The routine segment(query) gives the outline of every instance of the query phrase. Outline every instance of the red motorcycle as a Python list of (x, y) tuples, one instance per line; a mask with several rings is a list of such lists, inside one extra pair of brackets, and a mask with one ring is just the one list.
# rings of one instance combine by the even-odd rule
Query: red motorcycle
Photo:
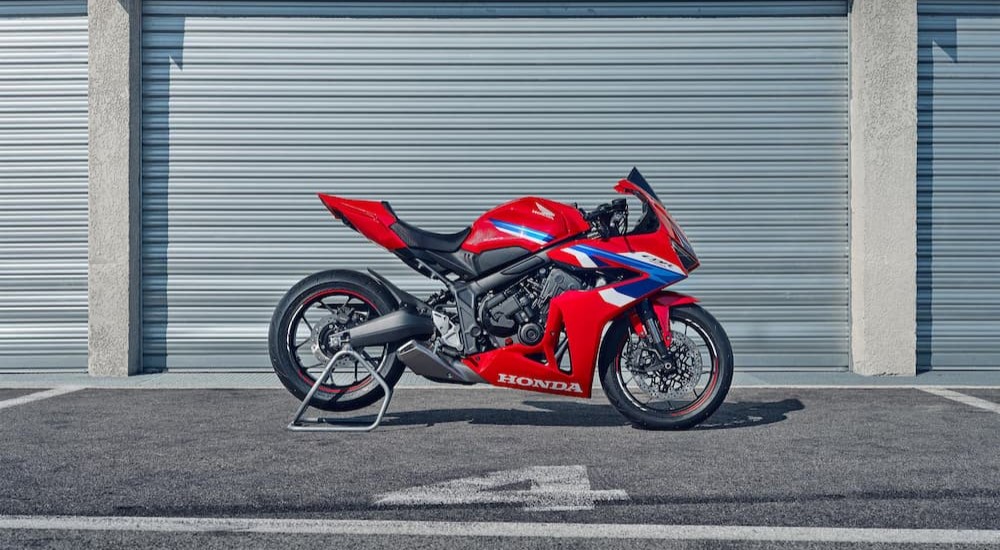
[[(421, 300), (373, 271), (328, 270), (309, 276), (289, 290), (275, 309), (268, 334), (271, 363), (284, 386), (302, 402), (290, 429), (374, 429), (381, 420), (405, 367), (434, 382), (491, 385), (575, 397), (590, 398), (595, 368), (610, 403), (638, 428), (687, 429), (707, 419), (723, 402), (732, 380), (733, 358), (730, 342), (721, 325), (691, 297), (663, 289), (686, 278), (700, 263), (690, 243), (641, 174), (635, 169), (614, 188), (618, 193), (634, 195), (644, 207), (637, 223), (630, 228), (627, 201), (622, 197), (590, 211), (542, 198), (525, 197), (489, 210), (467, 228), (450, 235), (426, 231), (400, 220), (388, 203), (318, 195), (330, 212), (347, 226), (385, 248), (417, 272), (440, 282), (445, 288)], [(309, 405), (328, 411), (348, 411), (368, 406), (383, 398), (379, 414), (371, 424), (342, 426), (330, 418), (302, 418)]]

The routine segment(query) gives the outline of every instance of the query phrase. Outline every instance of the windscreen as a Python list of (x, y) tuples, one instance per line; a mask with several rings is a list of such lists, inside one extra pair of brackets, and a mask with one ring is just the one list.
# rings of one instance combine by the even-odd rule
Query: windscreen
[[(649, 184), (634, 166), (626, 179), (636, 190), (640, 190), (658, 203), (654, 205), (646, 205), (659, 212), (659, 216), (668, 227), (669, 232), (675, 244), (675, 249), (679, 246), (684, 255), (688, 256), (688, 261), (685, 262), (685, 269), (692, 270), (698, 266), (698, 260), (691, 244), (683, 231), (669, 213)], [(644, 217), (636, 227), (635, 232), (643, 232), (653, 227), (651, 222), (656, 218), (648, 208)], [(627, 192), (627, 188), (616, 187), (616, 191)]]
[(633, 167), (626, 179), (628, 180), (647, 193), (656, 200), (662, 202), (649, 184), (644, 178), (637, 168)]

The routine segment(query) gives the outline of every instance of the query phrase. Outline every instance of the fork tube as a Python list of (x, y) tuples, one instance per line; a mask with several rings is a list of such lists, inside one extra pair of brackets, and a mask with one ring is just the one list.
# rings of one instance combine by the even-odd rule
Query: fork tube
[(667, 346), (663, 337), (663, 329), (649, 301), (643, 300), (637, 304), (636, 309), (638, 315), (642, 321), (647, 333), (653, 344), (655, 349), (661, 358), (666, 357), (668, 352)]

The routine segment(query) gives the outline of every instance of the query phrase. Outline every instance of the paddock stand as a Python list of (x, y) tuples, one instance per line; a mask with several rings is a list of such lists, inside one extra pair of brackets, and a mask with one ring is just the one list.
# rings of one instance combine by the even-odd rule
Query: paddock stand
[[(370, 363), (350, 346), (350, 342), (345, 342), (342, 348), (332, 357), (303, 400), (294, 417), (286, 428), (293, 431), (336, 432), (365, 432), (372, 431), (380, 425), (386, 412), (393, 393), (392, 388)], [(335, 362), (345, 356), (352, 356), (364, 368), (383, 389), (385, 393), (380, 409), (374, 421), (370, 423), (351, 419), (344, 419), (328, 417), (303, 417), (320, 385), (331, 376)]]

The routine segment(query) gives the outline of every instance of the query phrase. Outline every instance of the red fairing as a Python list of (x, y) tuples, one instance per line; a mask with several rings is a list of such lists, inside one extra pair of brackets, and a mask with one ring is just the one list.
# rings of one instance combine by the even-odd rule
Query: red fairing
[[(510, 202), (485, 213), (474, 224), (461, 249), (473, 253), (514, 246), (533, 251), (546, 249), (548, 258), (555, 263), (582, 269), (608, 268), (633, 273), (630, 277), (585, 290), (567, 290), (551, 298), (541, 340), (535, 345), (514, 344), (465, 357), (461, 360), (487, 382), (494, 385), (568, 396), (589, 397), (605, 330), (618, 317), (630, 322), (640, 334), (646, 330), (635, 312), (635, 305), (642, 300), (650, 300), (668, 341), (670, 337), (670, 308), (695, 302), (695, 298), (663, 290), (684, 279), (689, 275), (673, 246), (674, 239), (686, 239), (663, 205), (628, 179), (619, 181), (615, 191), (643, 196), (659, 221), (657, 229), (646, 233), (596, 238), (589, 234), (590, 225), (575, 207), (542, 198), (528, 197)], [(380, 203), (319, 195), (329, 209), (365, 235), (392, 251), (406, 246), (390, 228), (397, 218)], [(556, 348), (564, 333), (568, 343), (571, 371), (563, 373), (556, 361)]]
[[(588, 290), (569, 290), (551, 299), (542, 341), (533, 346), (515, 344), (468, 357), (464, 362), (490, 384), (553, 394), (589, 397), (604, 331), (611, 321), (622, 315), (632, 316), (634, 304), (643, 299), (652, 298), (663, 327), (669, 327), (669, 307), (692, 302), (693, 298), (662, 290), (669, 284), (684, 279), (686, 275), (672, 246), (665, 223), (652, 233), (613, 237), (606, 239), (574, 239), (558, 245), (549, 251), (549, 257), (557, 262), (579, 267), (594, 267), (598, 262), (607, 266), (636, 271), (637, 262), (646, 267), (638, 277)], [(559, 370), (555, 358), (555, 349), (562, 331), (567, 335), (572, 366), (570, 374)], [(546, 359), (543, 363), (533, 359), (539, 353)]]
[(364, 236), (389, 250), (394, 250), (406, 247), (405, 243), (389, 227), (398, 220), (381, 202), (353, 199), (348, 199), (320, 193), (319, 198), (333, 215), (349, 224)]
[[(627, 179), (621, 179), (614, 188), (616, 192), (626, 194), (634, 194), (645, 198), (653, 209), (671, 240), (678, 240), (684, 243), (688, 243), (689, 241), (685, 233), (662, 204), (632, 182)], [(692, 270), (700, 264), (696, 263)]]
[[(567, 291), (551, 300), (543, 341), (534, 346), (512, 345), (465, 358), (465, 363), (491, 384), (539, 392), (588, 398), (590, 397), (602, 333), (606, 324), (622, 313), (622, 308), (607, 304), (595, 291)], [(571, 373), (565, 373), (558, 368), (555, 356), (556, 345), (562, 330), (566, 332), (572, 364)], [(527, 357), (541, 352), (546, 359), (544, 364)]]
[(467, 252), (478, 253), (488, 250), (511, 247), (520, 247), (534, 252), (549, 244), (587, 231), (590, 227), (576, 207), (543, 198), (535, 197), (525, 197), (499, 206), (485, 213), (473, 223), (471, 233), (462, 246)]

